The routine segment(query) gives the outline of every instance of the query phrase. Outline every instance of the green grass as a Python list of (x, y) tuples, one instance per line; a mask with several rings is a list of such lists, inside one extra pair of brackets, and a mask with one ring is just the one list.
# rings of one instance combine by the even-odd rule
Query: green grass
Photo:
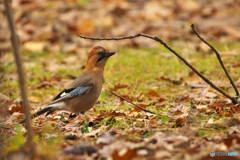
[[(183, 78), (187, 80), (190, 69), (174, 55), (161, 45), (156, 48), (126, 48), (117, 50), (117, 54), (109, 59), (104, 72), (105, 82), (103, 86), (106, 90), (101, 95), (99, 100), (107, 102), (109, 97), (111, 94), (109, 89), (114, 87), (118, 83), (123, 84), (127, 84), (128, 88), (118, 90), (117, 93), (135, 95), (141, 93), (146, 93), (153, 89), (162, 95), (166, 95), (169, 94), (173, 96), (184, 90), (188, 90), (188, 87), (179, 87), (165, 81), (156, 79), (163, 76), (169, 78)], [(77, 69), (72, 69), (74, 65), (78, 65), (80, 63), (85, 66), (85, 62), (81, 60), (75, 64), (67, 63), (62, 66), (62, 61), (70, 56), (74, 56), (73, 54), (59, 53), (49, 53), (45, 52), (36, 54), (27, 52), (23, 54), (23, 58), (29, 59), (29, 61), (35, 65), (25, 66), (26, 79), (27, 85), (29, 90), (34, 89), (34, 86), (39, 83), (44, 79), (51, 81), (54, 75), (58, 74), (64, 79), (68, 79), (68, 75), (78, 76), (82, 71), (82, 69), (76, 68)], [(201, 52), (195, 53), (182, 52), (184, 48), (178, 45), (174, 46), (171, 42), (169, 45), (193, 65), (198, 71), (203, 71), (205, 76), (211, 80), (221, 80), (226, 84), (228, 81), (214, 53), (209, 54)], [(17, 79), (12, 79), (6, 76), (2, 85), (0, 91), (7, 94), (12, 98), (17, 98), (19, 95)], [(61, 90), (53, 88), (38, 88), (40, 94), (33, 92), (34, 96), (40, 96), (41, 100), (52, 94), (56, 95)], [(224, 51), (238, 50), (238, 44), (236, 43), (229, 44), (213, 43), (213, 44), (219, 52)], [(45, 59), (55, 61), (53, 62), (62, 67), (55, 72), (42, 69)], [(236, 64), (240, 61), (240, 56), (222, 56), (225, 65)], [(7, 75), (16, 73), (16, 68), (14, 62), (4, 67), (4, 71)], [(238, 68), (228, 68), (233, 79), (235, 81), (239, 79), (240, 72)], [(8, 93), (9, 90), (13, 90), (15, 92)], [(48, 60), (46, 63), (50, 63)]]

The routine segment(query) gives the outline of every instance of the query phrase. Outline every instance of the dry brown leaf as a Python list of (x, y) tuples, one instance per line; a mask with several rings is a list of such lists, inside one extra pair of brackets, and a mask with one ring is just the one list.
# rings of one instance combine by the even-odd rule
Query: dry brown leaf
[(158, 97), (159, 97), (159, 95), (156, 91), (152, 90), (148, 92), (145, 96), (149, 98), (150, 99), (154, 99)]
[(112, 155), (113, 160), (131, 160), (135, 155), (136, 157), (136, 152), (137, 154), (136, 150), (137, 152), (136, 148), (132, 149), (128, 149), (128, 150), (123, 156), (119, 156), (119, 153), (115, 150), (113, 154)]
[(128, 85), (126, 85), (118, 83), (119, 84), (114, 85), (114, 89), (113, 87), (112, 91), (116, 91), (116, 90), (128, 87)]
[(87, 19), (79, 21), (78, 25), (77, 23), (76, 33), (82, 35), (89, 35), (93, 33), (94, 33), (95, 29), (95, 27), (92, 20), (90, 19)]
[(39, 102), (39, 98), (35, 96), (32, 96), (28, 97), (29, 102), (34, 103), (38, 103)]
[(240, 137), (239, 136), (235, 134), (236, 135), (233, 135), (226, 139), (223, 139), (224, 144), (229, 148), (232, 146), (233, 142), (233, 140), (234, 140), (236, 144), (240, 144)]
[(113, 118), (119, 116), (127, 116), (123, 113), (118, 113), (115, 111), (110, 111), (112, 112), (107, 112), (100, 115), (95, 118), (96, 121), (100, 121), (104, 119), (104, 118), (111, 117)]
[(9, 107), (9, 111), (12, 113), (16, 112), (23, 113), (23, 107), (21, 103), (17, 104), (14, 104), (10, 106)]
[(9, 109), (9, 108), (13, 103), (14, 100), (13, 99), (11, 100), (6, 100), (0, 108), (0, 115), (4, 116), (8, 116), (12, 114), (11, 113)]
[[(141, 112), (143, 110), (139, 108), (137, 108), (139, 107), (134, 106), (134, 111)], [(136, 104), (145, 109), (146, 109), (147, 105), (143, 104)]]
[(171, 127), (173, 128), (177, 127), (181, 127), (185, 125), (186, 125), (187, 121), (187, 119), (179, 118), (175, 121), (177, 122)]

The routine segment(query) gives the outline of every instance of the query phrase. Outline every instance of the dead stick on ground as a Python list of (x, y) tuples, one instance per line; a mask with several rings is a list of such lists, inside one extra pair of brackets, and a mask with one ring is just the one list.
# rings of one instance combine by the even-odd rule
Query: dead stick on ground
[(24, 112), (26, 119), (26, 125), (28, 132), (27, 131), (28, 137), (28, 141), (26, 141), (30, 144), (32, 144), (33, 140), (31, 122), (29, 109), (29, 105), (27, 97), (27, 93), (25, 83), (24, 77), (22, 64), (21, 59), (20, 51), (19, 47), (15, 30), (15, 26), (12, 14), (12, 11), (10, 7), (9, 0), (5, 0), (5, 10), (9, 25), (12, 35), (11, 39), (12, 43), (15, 60), (17, 67), (18, 74), (21, 91), (23, 102)]
[(118, 40), (131, 39), (142, 36), (143, 37), (149, 38), (161, 43), (162, 45), (174, 54), (181, 60), (192, 70), (208, 84), (213, 88), (223, 95), (231, 100), (233, 104), (237, 104), (238, 103), (236, 99), (233, 97), (232, 97), (225, 92), (221, 89), (215, 85), (208, 79), (199, 72), (190, 64), (174, 50), (169, 46), (162, 40), (159, 38), (155, 36), (153, 37), (145, 34), (139, 33), (136, 34), (131, 36), (118, 37), (106, 38), (97, 38), (89, 37), (78, 35), (81, 38), (95, 40)]
[(193, 31), (198, 37), (198, 38), (204, 42), (206, 44), (213, 50), (217, 57), (223, 69), (229, 80), (235, 91), (237, 96), (239, 96), (239, 92), (238, 92), (237, 88), (228, 72), (225, 67), (222, 60), (220, 55), (218, 51), (210, 44), (204, 39), (200, 36), (196, 29), (195, 28), (193, 23), (191, 26), (191, 27)]
[(124, 100), (133, 105), (146, 112), (150, 112), (149, 113), (161, 116), (161, 114), (158, 114), (149, 110), (143, 108), (136, 104), (135, 104), (132, 102), (120, 96), (113, 92), (111, 92), (112, 94)]

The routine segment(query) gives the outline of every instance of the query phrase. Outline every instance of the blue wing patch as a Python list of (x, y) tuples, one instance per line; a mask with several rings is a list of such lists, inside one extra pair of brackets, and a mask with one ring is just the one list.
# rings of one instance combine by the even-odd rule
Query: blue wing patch
[(74, 89), (71, 93), (71, 96), (77, 96), (89, 90), (91, 87), (87, 86), (88, 87), (78, 87)]

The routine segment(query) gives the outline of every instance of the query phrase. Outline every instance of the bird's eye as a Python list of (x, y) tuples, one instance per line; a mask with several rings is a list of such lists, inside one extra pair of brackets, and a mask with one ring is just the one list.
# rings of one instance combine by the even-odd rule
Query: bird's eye
[(97, 55), (102, 56), (103, 55), (103, 51), (99, 51), (98, 50)]

